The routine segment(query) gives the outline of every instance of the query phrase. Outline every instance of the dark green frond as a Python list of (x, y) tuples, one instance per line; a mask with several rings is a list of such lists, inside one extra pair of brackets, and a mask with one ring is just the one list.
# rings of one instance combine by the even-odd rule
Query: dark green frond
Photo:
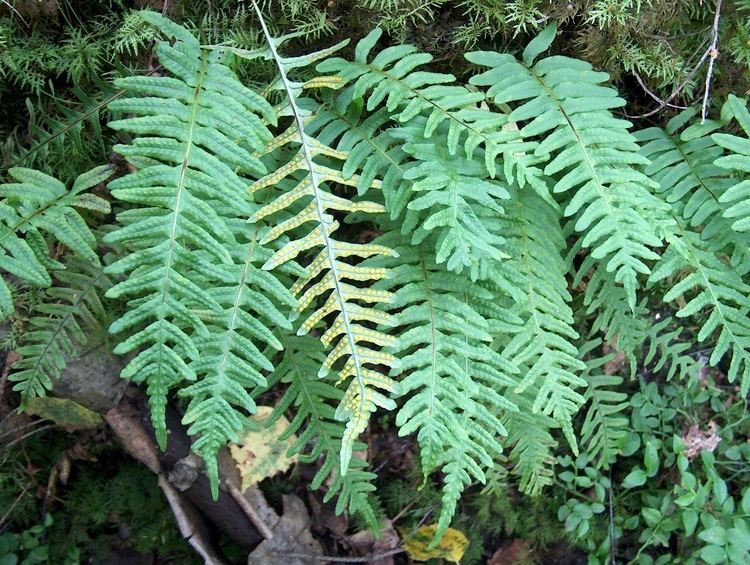
[[(337, 515), (345, 510), (360, 515), (371, 528), (377, 530), (379, 526), (369, 500), (375, 488), (372, 482), (377, 476), (366, 470), (367, 463), (356, 455), (350, 458), (348, 471), (342, 475), (338, 466), (343, 436), (342, 426), (336, 417), (336, 406), (342, 399), (345, 393), (325, 380), (317, 377), (318, 370), (327, 357), (320, 341), (309, 336), (297, 337), (283, 336), (281, 340), (284, 350), (284, 356), (268, 379), (269, 386), (280, 383), (288, 386), (266, 423), (269, 427), (287, 411), (291, 411), (294, 416), (289, 426), (279, 439), (285, 439), (297, 433), (297, 439), (288, 451), (287, 456), (298, 455), (300, 462), (314, 464), (320, 461), (320, 467), (311, 483), (311, 488), (318, 489), (327, 484), (326, 501), (338, 495), (336, 509)], [(354, 448), (355, 453), (367, 446), (355, 441)]]
[(106, 315), (101, 299), (111, 284), (100, 265), (75, 258), (70, 258), (64, 264), (66, 270), (56, 271), (53, 276), (58, 284), (46, 290), (44, 301), (33, 310), (29, 323), (29, 329), (23, 334), (16, 352), (23, 358), (13, 365), (13, 371), (9, 376), (9, 380), (16, 383), (13, 388), (20, 393), (23, 403), (35, 397), (45, 396), (64, 369), (69, 358), (79, 353), (97, 331), (102, 330)]
[[(80, 175), (69, 189), (60, 181), (39, 171), (23, 168), (11, 168), (8, 173), (15, 182), (0, 185), (0, 269), (33, 286), (45, 287), (51, 285), (50, 271), (65, 267), (51, 256), (46, 238), (52, 238), (92, 265), (99, 265), (99, 260), (94, 250), (96, 242), (94, 235), (77, 209), (86, 209), (109, 213), (109, 202), (85, 191), (109, 179), (111, 172), (108, 166), (102, 166)], [(5, 276), (0, 278), (0, 312), (4, 318), (14, 312), (13, 296)]]

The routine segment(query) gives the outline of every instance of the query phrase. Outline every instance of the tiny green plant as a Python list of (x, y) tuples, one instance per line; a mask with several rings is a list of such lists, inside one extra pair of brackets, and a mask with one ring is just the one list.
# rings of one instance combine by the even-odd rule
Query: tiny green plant
[[(625, 104), (604, 74), (582, 60), (547, 53), (558, 31), (552, 22), (518, 54), (478, 51), (466, 53), (467, 81), (430, 69), (431, 56), (410, 45), (384, 45), (378, 28), (355, 45), (352, 57), (335, 56), (345, 44), (292, 57), (286, 51), (294, 34), (274, 38), (256, 7), (266, 46), (256, 49), (203, 44), (184, 27), (152, 11), (138, 16), (162, 36), (154, 48), (161, 70), (114, 81), (123, 94), (109, 104), (109, 128), (119, 135), (114, 151), (126, 160), (128, 173), (115, 176), (107, 165), (81, 175), (71, 187), (33, 169), (11, 169), (16, 182), (0, 186), (2, 235), (0, 307), (6, 316), (14, 315), (13, 286), (20, 283), (46, 288), (49, 302), (26, 339), (24, 359), (10, 377), (24, 401), (45, 393), (64, 366), (65, 352), (86, 340), (82, 327), (103, 322), (102, 299), (118, 305), (120, 314), (109, 326), (117, 353), (129, 355), (122, 376), (145, 386), (159, 445), (168, 444), (165, 413), (170, 397), (184, 399), (184, 417), (217, 496), (220, 485), (216, 453), (243, 430), (259, 396), (272, 388), (282, 391), (270, 422), (287, 413), (297, 439), (290, 452), (320, 466), (311, 485), (338, 499), (337, 511), (357, 513), (377, 529), (374, 478), (363, 456), (362, 435), (373, 418), (392, 411), (400, 435), (416, 435), (424, 478), (441, 482), (442, 502), (435, 538), (446, 532), (466, 487), (483, 482), (498, 465), (510, 464), (524, 492), (537, 495), (556, 480), (561, 439), (568, 445), (579, 468), (603, 474), (628, 445), (622, 378), (599, 370), (607, 359), (593, 340), (605, 339), (629, 358), (633, 372), (642, 357), (676, 381), (695, 378), (695, 366), (684, 346), (680, 324), (693, 324), (710, 365), (722, 368), (744, 397), (750, 387), (749, 205), (750, 115), (745, 101), (730, 94), (719, 118), (702, 123), (687, 109), (661, 127), (638, 130), (614, 113)], [(233, 69), (237, 61), (272, 66), (276, 78), (263, 86), (243, 84)], [(583, 528), (584, 518), (566, 518), (571, 528)], [(109, 198), (93, 188), (108, 181)]]

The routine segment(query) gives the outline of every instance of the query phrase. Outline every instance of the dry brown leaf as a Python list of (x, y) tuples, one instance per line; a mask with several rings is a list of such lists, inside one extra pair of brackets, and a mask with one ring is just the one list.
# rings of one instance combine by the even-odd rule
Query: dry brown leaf
[(684, 455), (690, 460), (694, 459), (699, 456), (700, 452), (703, 450), (714, 452), (721, 440), (717, 432), (717, 424), (712, 420), (708, 422), (707, 430), (703, 431), (696, 425), (692, 425), (689, 429), (681, 438), (685, 445)]

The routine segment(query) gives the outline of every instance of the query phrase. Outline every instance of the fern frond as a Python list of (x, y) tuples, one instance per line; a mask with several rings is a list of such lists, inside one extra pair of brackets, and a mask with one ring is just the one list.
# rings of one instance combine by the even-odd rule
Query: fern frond
[(467, 159), (472, 159), (475, 149), (480, 146), (484, 148), (484, 165), (491, 178), (497, 174), (496, 158), (502, 153), (504, 162), (503, 172), (507, 182), (517, 182), (523, 187), (527, 182), (539, 191), (546, 192), (546, 185), (538, 168), (534, 166), (538, 161), (532, 154), (535, 143), (521, 143), (517, 129), (510, 126), (508, 115), (491, 111), (479, 105), (484, 99), (484, 94), (456, 84), (454, 75), (420, 70), (433, 59), (430, 54), (418, 52), (414, 46), (402, 45), (388, 47), (370, 59), (371, 52), (383, 32), (378, 27), (356, 44), (354, 61), (337, 58), (328, 59), (317, 66), (319, 72), (334, 73), (348, 83), (353, 82), (353, 99), (364, 98), (369, 112), (383, 105), (399, 123), (407, 123), (420, 113), (428, 118), (422, 124), (422, 135), (428, 139), (439, 125), (447, 123), (447, 150), (449, 155), (456, 155), (460, 145), (463, 149)]
[(447, 271), (432, 260), (424, 245), (412, 245), (407, 235), (391, 232), (377, 240), (382, 245), (395, 248), (399, 259), (385, 258), (369, 259), (366, 264), (371, 268), (388, 268), (391, 275), (376, 286), (395, 293), (388, 306), (399, 329), (401, 339), (390, 351), (401, 360), (400, 367), (391, 373), (399, 376), (403, 394), (412, 394), (398, 412), (396, 419), (400, 436), (416, 432), (421, 454), (421, 466), (426, 476), (437, 468), (445, 474), (443, 504), (435, 537), (439, 538), (450, 524), (461, 492), (474, 481), (485, 482), (485, 469), (492, 468), (496, 458), (502, 451), (500, 437), (507, 435), (500, 418), (503, 412), (517, 410), (516, 406), (502, 395), (502, 389), (514, 386), (517, 368), (489, 347), (492, 339), (487, 321), (470, 305), (474, 301), (493, 301), (492, 293), (463, 277)]
[(398, 216), (397, 203), (404, 188), (403, 178), (407, 167), (405, 162), (407, 155), (403, 150), (400, 140), (393, 136), (387, 128), (391, 117), (387, 110), (381, 109), (369, 115), (365, 115), (362, 99), (353, 99), (353, 86), (345, 87), (336, 97), (327, 100), (318, 109), (307, 126), (308, 132), (320, 142), (341, 152), (346, 158), (341, 171), (344, 178), (357, 178), (357, 195), (363, 196), (376, 178), (381, 180), (380, 188), (387, 208), (392, 218)]
[(340, 389), (317, 377), (317, 372), (327, 356), (320, 341), (309, 336), (297, 337), (283, 336), (281, 340), (284, 348), (284, 356), (268, 379), (269, 387), (280, 382), (289, 386), (266, 422), (269, 427), (289, 409), (295, 414), (289, 426), (280, 437), (281, 441), (297, 434), (297, 439), (289, 449), (287, 456), (297, 455), (302, 463), (322, 462), (311, 483), (311, 488), (318, 489), (333, 475), (324, 500), (328, 501), (338, 494), (336, 513), (340, 514), (345, 509), (351, 513), (360, 515), (371, 528), (378, 530), (378, 523), (369, 499), (375, 488), (372, 482), (377, 476), (366, 470), (367, 463), (355, 454), (367, 447), (358, 441), (353, 444), (354, 453), (346, 473), (341, 473), (338, 465), (343, 437), (342, 428), (336, 417), (336, 405), (341, 401), (344, 394)]
[(594, 71), (588, 62), (554, 55), (534, 62), (537, 56), (549, 47), (557, 29), (553, 23), (524, 49), (522, 62), (511, 55), (491, 52), (474, 52), (466, 55), (468, 61), (491, 69), (472, 78), (470, 83), (489, 87), (487, 94), (498, 104), (511, 104), (516, 106), (508, 117), (512, 122), (525, 123), (520, 131), (523, 140), (544, 137), (535, 150), (535, 155), (549, 155), (550, 159), (544, 170), (544, 174), (557, 177), (553, 191), (559, 194), (574, 191), (566, 203), (565, 216), (576, 216), (575, 230), (583, 233), (583, 247), (591, 248), (595, 258), (606, 263), (607, 270), (627, 289), (630, 307), (635, 309), (638, 274), (649, 274), (647, 261), (657, 259), (659, 255), (650, 248), (661, 246), (661, 232), (667, 222), (669, 207), (651, 194), (655, 184), (637, 168), (649, 162), (639, 153), (636, 141), (628, 131), (629, 123), (613, 117), (610, 110), (625, 104), (614, 89), (602, 85), (609, 79), (608, 74)]
[[(377, 203), (363, 200), (354, 201), (334, 195), (331, 184), (358, 186), (356, 176), (345, 178), (341, 171), (341, 163), (347, 155), (323, 144), (310, 136), (306, 128), (307, 114), (298, 101), (299, 88), (288, 77), (287, 73), (301, 64), (298, 59), (281, 57), (276, 50), (277, 40), (271, 37), (260, 12), (256, 7), (272, 57), (276, 64), (294, 122), (288, 133), (281, 136), (284, 143), (299, 146), (292, 158), (252, 185), (252, 193), (290, 179), (294, 186), (255, 213), (254, 219), (258, 221), (288, 209), (294, 215), (272, 227), (261, 240), (262, 244), (271, 243), (286, 234), (292, 236), (264, 265), (264, 269), (274, 269), (308, 251), (317, 250), (308, 267), (308, 277), (298, 280), (292, 288), (293, 294), (300, 295), (298, 310), (303, 312), (310, 308), (313, 312), (302, 322), (298, 334), (308, 333), (328, 316), (335, 316), (321, 337), (323, 344), (331, 349), (319, 371), (320, 378), (335, 370), (338, 383), (350, 381), (335, 416), (346, 424), (341, 446), (340, 473), (347, 473), (355, 440), (366, 427), (371, 413), (379, 407), (388, 410), (395, 409), (395, 402), (386, 394), (397, 392), (397, 383), (382, 373), (380, 367), (396, 366), (396, 358), (380, 349), (393, 344), (394, 338), (377, 330), (377, 324), (390, 325), (389, 315), (366, 305), (389, 302), (392, 294), (371, 288), (372, 283), (387, 275), (384, 270), (366, 268), (350, 261), (377, 255), (390, 255), (394, 252), (385, 246), (338, 241), (332, 236), (339, 226), (332, 213), (382, 213), (385, 207)], [(381, 182), (376, 178), (370, 186), (377, 189)], [(295, 205), (301, 200), (307, 203), (300, 209)], [(305, 234), (297, 238), (295, 232)]]
[(714, 133), (711, 139), (731, 153), (716, 160), (716, 165), (736, 172), (735, 184), (720, 197), (721, 202), (732, 205), (724, 212), (725, 217), (733, 219), (732, 229), (742, 232), (750, 231), (750, 179), (747, 178), (750, 173), (750, 113), (747, 107), (747, 102), (731, 94), (722, 110), (722, 115), (727, 122), (731, 117), (735, 119), (745, 133), (745, 137), (736, 136), (723, 133)]
[(586, 314), (594, 317), (591, 323), (589, 335), (593, 337), (599, 335), (608, 343), (624, 353), (631, 369), (631, 378), (635, 377), (645, 336), (648, 326), (648, 313), (643, 302), (637, 304), (635, 309), (630, 308), (626, 290), (609, 276), (604, 266), (595, 262), (594, 258), (589, 255), (584, 260), (579, 268), (573, 281), (573, 286), (577, 287), (583, 282), (584, 276), (589, 275), (585, 282), (585, 289), (583, 295), (583, 304), (586, 308)]
[(716, 343), (709, 359), (710, 365), (717, 365), (728, 352), (732, 356), (727, 373), (730, 382), (740, 379), (743, 395), (750, 387), (750, 300), (750, 287), (734, 269), (725, 263), (714, 253), (708, 250), (698, 234), (679, 226), (679, 231), (670, 238), (670, 243), (659, 262), (655, 266), (649, 280), (649, 285), (670, 278), (677, 279), (663, 297), (666, 303), (681, 299), (685, 302), (676, 313), (679, 319), (710, 311), (697, 335), (698, 342), (703, 342), (717, 332)]
[(109, 328), (112, 333), (131, 332), (114, 350), (121, 354), (141, 349), (123, 371), (122, 376), (147, 384), (154, 425), (160, 446), (166, 446), (165, 409), (168, 391), (184, 381), (196, 381), (196, 370), (189, 362), (200, 357), (198, 338), (208, 338), (211, 334), (201, 314), (206, 312), (226, 315), (225, 295), (210, 292), (211, 287), (239, 286), (234, 249), (238, 244), (219, 208), (232, 209), (232, 217), (249, 218), (254, 210), (246, 200), (246, 184), (237, 172), (260, 176), (266, 168), (251, 152), (260, 151), (272, 137), (260, 118), (275, 124), (275, 111), (262, 97), (242, 85), (223, 62), (221, 51), (202, 52), (198, 41), (183, 28), (153, 12), (143, 12), (143, 18), (177, 41), (172, 45), (161, 41), (155, 48), (160, 62), (173, 76), (130, 77), (118, 80), (115, 85), (128, 91), (128, 97), (113, 102), (110, 109), (136, 116), (109, 123), (113, 129), (137, 135), (129, 145), (116, 145), (114, 149), (137, 165), (138, 171), (109, 183), (111, 192), (119, 201), (137, 205), (117, 215), (122, 227), (107, 235), (105, 241), (123, 244), (128, 253), (106, 269), (113, 275), (130, 274), (107, 293), (110, 298), (128, 297), (130, 309)]
[(675, 321), (671, 317), (667, 317), (649, 327), (644, 341), (649, 344), (642, 362), (644, 367), (653, 362), (652, 372), (657, 373), (665, 370), (667, 381), (677, 376), (682, 379), (696, 376), (699, 364), (689, 353), (693, 345), (690, 340), (680, 338), (682, 326), (675, 327)]
[(89, 343), (91, 335), (102, 328), (106, 315), (101, 297), (112, 284), (99, 264), (71, 257), (64, 265), (66, 269), (54, 272), (54, 279), (61, 284), (47, 289), (44, 301), (34, 309), (29, 323), (30, 327), (22, 336), (17, 351), (23, 358), (13, 365), (13, 370), (8, 379), (15, 384), (13, 390), (20, 392), (22, 404), (35, 397), (43, 396), (52, 389), (53, 383), (66, 367), (66, 360), (80, 351), (82, 347)]
[[(654, 363), (650, 369), (654, 374), (666, 369), (666, 377), (669, 381), (676, 375), (682, 378), (691, 375), (697, 364), (688, 354), (691, 345), (680, 338), (681, 331), (680, 327), (676, 327), (671, 317), (661, 318), (660, 314), (655, 315), (648, 310), (646, 297), (633, 312), (628, 305), (625, 289), (615, 283), (602, 266), (598, 265), (586, 282), (584, 294), (584, 305), (588, 307), (585, 313), (596, 316), (591, 324), (590, 336), (600, 334), (604, 340), (619, 351), (624, 353), (630, 367), (630, 377), (634, 379), (639, 369)], [(574, 286), (580, 285), (583, 276), (593, 264), (592, 258), (587, 257), (582, 263), (574, 281)], [(651, 322), (655, 319), (661, 321)]]
[[(597, 460), (597, 467), (608, 468), (623, 448), (629, 422), (622, 414), (629, 405), (627, 394), (617, 391), (624, 379), (620, 376), (605, 374), (601, 368), (614, 358), (614, 353), (603, 357), (598, 356), (587, 361), (584, 377), (587, 382), (587, 387), (584, 395), (585, 401), (588, 406), (581, 429), (581, 441), (590, 460)], [(580, 348), (582, 356), (592, 350), (601, 346), (601, 340), (595, 340), (584, 345)]]
[[(412, 244), (419, 244), (433, 232), (436, 236), (434, 251), (437, 263), (445, 263), (448, 270), (460, 273), (466, 268), (475, 280), (484, 263), (498, 261), (507, 256), (501, 251), (505, 241), (501, 234), (501, 224), (496, 219), (505, 212), (500, 202), (509, 198), (508, 190), (496, 181), (485, 179), (479, 162), (470, 160), (461, 155), (450, 155), (447, 145), (448, 132), (442, 127), (433, 132), (430, 139), (422, 139), (420, 133), (426, 119), (420, 116), (405, 126), (393, 131), (392, 135), (404, 141), (403, 150), (415, 160), (404, 174), (404, 179), (411, 182), (408, 190), (404, 191), (402, 198), (393, 203), (391, 210), (392, 218), (406, 207), (401, 227), (402, 233), (412, 233)], [(480, 158), (483, 151), (479, 149), (474, 151)]]
[(523, 377), (516, 389), (517, 394), (531, 388), (534, 392), (533, 412), (552, 416), (561, 428), (573, 451), (577, 452), (577, 444), (571, 421), (585, 398), (575, 390), (587, 384), (577, 373), (585, 368), (574, 342), (579, 337), (573, 326), (573, 317), (565, 276), (568, 270), (561, 254), (565, 244), (559, 224), (559, 215), (535, 193), (527, 191), (515, 191), (505, 217), (509, 253), (512, 257), (503, 263), (507, 277), (520, 291), (516, 297), (520, 299), (512, 309), (522, 322), (503, 351), (503, 356), (511, 360), (522, 369)]
[[(188, 434), (199, 436), (191, 448), (204, 459), (214, 498), (218, 498), (218, 471), (217, 452), (229, 442), (239, 442), (238, 432), (246, 427), (245, 414), (255, 412), (256, 406), (249, 390), (266, 385), (266, 380), (261, 371), (273, 371), (273, 365), (255, 343), (265, 344), (276, 350), (281, 350), (282, 346), (271, 328), (276, 327), (291, 331), (292, 325), (277, 307), (292, 308), (297, 304), (286, 288), (270, 273), (261, 269), (260, 265), (271, 255), (257, 243), (258, 233), (254, 230), (251, 241), (232, 249), (234, 264), (226, 269), (231, 278), (217, 283), (209, 290), (209, 294), (222, 307), (222, 311), (213, 315), (207, 326), (209, 335), (195, 338), (200, 357), (189, 364), (198, 379), (195, 383), (180, 390), (179, 395), (191, 399), (182, 421), (190, 426)], [(234, 234), (240, 242), (243, 230), (248, 230), (245, 223)]]
[[(31, 285), (43, 287), (51, 286), (50, 271), (65, 268), (51, 256), (45, 236), (49, 236), (86, 261), (98, 266), (99, 260), (94, 250), (96, 239), (77, 209), (88, 209), (106, 213), (110, 211), (108, 202), (86, 191), (109, 178), (111, 172), (108, 166), (101, 166), (79, 176), (73, 184), (70, 190), (59, 180), (33, 169), (11, 168), (8, 173), (16, 182), (0, 184), (0, 269)], [(15, 311), (10, 287), (5, 277), (0, 277), (0, 313), (3, 317), (11, 315)]]
[(731, 220), (725, 219), (729, 211), (724, 195), (736, 181), (727, 170), (717, 165), (722, 161), (724, 152), (709, 134), (722, 126), (721, 122), (711, 121), (684, 127), (695, 114), (695, 109), (687, 109), (671, 119), (663, 130), (657, 127), (649, 128), (635, 133), (636, 138), (642, 143), (641, 153), (652, 162), (644, 171), (659, 184), (659, 190), (693, 228), (702, 226), (702, 239), (711, 245), (712, 250), (721, 251), (725, 246), (732, 255), (732, 263), (744, 272), (750, 269), (749, 239), (736, 231)]
[(515, 394), (509, 393), (509, 397), (518, 407), (518, 411), (507, 414), (503, 422), (508, 431), (507, 444), (513, 446), (508, 458), (514, 463), (513, 474), (520, 477), (519, 487), (522, 492), (532, 496), (537, 496), (548, 486), (554, 482), (556, 459), (554, 452), (558, 444), (549, 431), (557, 425), (553, 419), (543, 414), (535, 413), (533, 409), (534, 399), (534, 391), (528, 390), (521, 394)]
[(121, 95), (122, 91), (116, 89), (109, 83), (102, 81), (95, 81), (96, 90), (93, 95), (76, 87), (68, 100), (60, 101), (52, 94), (47, 105), (36, 104), (27, 98), (26, 105), (29, 115), (29, 120), (26, 129), (31, 142), (17, 143), (19, 149), (7, 159), (15, 166), (40, 169), (65, 181), (69, 171), (78, 172), (91, 166), (88, 164), (106, 161), (108, 156), (104, 136), (101, 125), (107, 104)]

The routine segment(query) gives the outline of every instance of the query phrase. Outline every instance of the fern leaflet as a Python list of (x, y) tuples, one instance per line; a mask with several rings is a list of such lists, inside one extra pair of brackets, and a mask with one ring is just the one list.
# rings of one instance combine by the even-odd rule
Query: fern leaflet
[(36, 308), (29, 322), (30, 328), (23, 335), (17, 351), (23, 358), (13, 365), (14, 372), (9, 375), (9, 381), (18, 383), (12, 388), (20, 393), (24, 403), (32, 398), (44, 396), (66, 367), (66, 359), (78, 353), (82, 347), (89, 343), (91, 334), (100, 329), (106, 316), (100, 297), (112, 285), (98, 264), (71, 257), (65, 266), (66, 270), (55, 271), (54, 277), (61, 284), (46, 290), (45, 301)]

